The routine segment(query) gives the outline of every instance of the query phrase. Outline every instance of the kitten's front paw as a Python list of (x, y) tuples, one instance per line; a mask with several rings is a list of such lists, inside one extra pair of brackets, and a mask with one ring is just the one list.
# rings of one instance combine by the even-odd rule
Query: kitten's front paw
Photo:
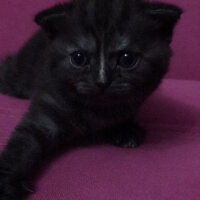
[(109, 142), (114, 145), (117, 146), (125, 148), (133, 148), (139, 146), (142, 142), (144, 138), (146, 131), (141, 127), (137, 125), (132, 127), (125, 127), (121, 129), (120, 128), (110, 136), (109, 137)]

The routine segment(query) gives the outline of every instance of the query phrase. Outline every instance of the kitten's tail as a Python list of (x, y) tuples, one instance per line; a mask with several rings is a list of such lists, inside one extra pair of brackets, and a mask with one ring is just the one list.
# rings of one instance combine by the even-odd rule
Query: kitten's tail
[(16, 97), (21, 98), (29, 98), (29, 95), (27, 91), (26, 86), (22, 84), (22, 82), (19, 77), (20, 77), (19, 71), (16, 65), (15, 57), (10, 57), (9, 55), (0, 65), (0, 93), (6, 94), (7, 95)]

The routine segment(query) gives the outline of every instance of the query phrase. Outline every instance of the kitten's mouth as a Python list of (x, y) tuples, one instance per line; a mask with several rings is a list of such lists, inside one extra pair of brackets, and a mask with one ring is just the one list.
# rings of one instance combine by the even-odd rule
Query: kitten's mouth
[(114, 84), (109, 87), (107, 91), (110, 93), (115, 94), (121, 95), (124, 94), (128, 94), (130, 91), (130, 85), (126, 83), (122, 83), (124, 84)]
[(104, 96), (113, 95), (122, 95), (130, 93), (130, 85), (125, 83), (121, 84), (115, 84), (111, 85), (108, 87), (104, 89), (95, 87), (92, 87), (82, 83), (78, 85), (77, 89), (78, 93), (88, 95), (88, 94), (91, 95), (106, 95)]

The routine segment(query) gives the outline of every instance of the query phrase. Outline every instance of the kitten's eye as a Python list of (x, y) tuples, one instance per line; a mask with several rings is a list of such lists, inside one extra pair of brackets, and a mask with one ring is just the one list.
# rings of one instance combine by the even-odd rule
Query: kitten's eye
[(119, 59), (118, 64), (125, 69), (133, 69), (137, 63), (139, 58), (138, 54), (137, 53), (129, 52), (123, 52), (122, 54), (121, 52)]
[(76, 66), (79, 67), (83, 67), (88, 64), (88, 60), (87, 55), (86, 57), (83, 53), (79, 52), (75, 52), (70, 55), (71, 57), (71, 63)]

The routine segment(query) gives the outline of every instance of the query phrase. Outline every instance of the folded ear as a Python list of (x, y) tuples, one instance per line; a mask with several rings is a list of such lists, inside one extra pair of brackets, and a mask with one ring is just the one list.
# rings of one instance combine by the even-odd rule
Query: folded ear
[(43, 11), (39, 13), (36, 15), (34, 20), (38, 25), (42, 27), (47, 34), (50, 39), (53, 39), (59, 31), (62, 24), (65, 22), (66, 18), (66, 6), (64, 5), (58, 5), (56, 6), (51, 8)]
[(160, 30), (161, 36), (171, 41), (172, 33), (173, 35), (173, 30), (180, 17), (182, 13), (182, 10), (178, 7), (174, 5), (161, 3), (144, 3), (144, 5), (145, 13), (150, 17), (156, 21), (157, 21), (160, 26)]

